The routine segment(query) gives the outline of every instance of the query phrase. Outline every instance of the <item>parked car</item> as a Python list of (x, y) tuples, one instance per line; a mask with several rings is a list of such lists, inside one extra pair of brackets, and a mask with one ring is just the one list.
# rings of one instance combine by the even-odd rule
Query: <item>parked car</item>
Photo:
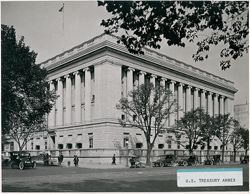
[(221, 155), (212, 155), (208, 157), (207, 160), (204, 161), (204, 164), (207, 165), (214, 165), (221, 164), (221, 158), (220, 160)]
[(130, 166), (131, 164), (130, 168), (145, 168), (146, 165), (139, 160), (139, 157), (135, 156), (132, 156), (129, 161), (130, 161)]
[(178, 164), (177, 159), (177, 157), (176, 156), (172, 154), (167, 154), (169, 155), (162, 155), (159, 157), (161, 158), (153, 162), (152, 163), (154, 167), (161, 167), (172, 166), (176, 166)]
[(193, 155), (189, 156), (183, 157), (178, 160), (178, 165), (181, 166), (195, 166), (199, 164), (198, 156), (196, 155)]
[(240, 162), (242, 163), (240, 164), (248, 164), (249, 162), (249, 155), (247, 155), (243, 157)]
[(16, 167), (20, 169), (21, 170), (22, 170), (27, 167), (37, 168), (36, 167), (36, 163), (32, 158), (30, 155), (30, 153), (25, 151), (17, 152), (19, 151), (12, 151), (14, 152), (10, 152), (10, 159), (9, 166), (12, 168)]

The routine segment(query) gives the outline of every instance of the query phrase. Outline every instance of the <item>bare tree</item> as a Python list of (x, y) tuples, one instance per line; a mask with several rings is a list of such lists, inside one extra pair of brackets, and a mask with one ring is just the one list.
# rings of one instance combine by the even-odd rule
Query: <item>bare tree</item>
[(176, 138), (180, 144), (181, 145), (187, 148), (189, 152), (189, 154), (193, 154), (194, 149), (196, 148), (198, 143), (200, 142), (201, 134), (201, 129), (203, 121), (204, 116), (203, 115), (205, 114), (203, 110), (204, 109), (196, 108), (198, 109), (193, 109), (189, 112), (186, 112), (184, 116), (178, 121), (176, 126), (173, 130), (172, 132), (175, 133)]
[(233, 118), (229, 116), (231, 115), (229, 114), (221, 115), (220, 113), (219, 115), (213, 118), (213, 125), (216, 130), (216, 136), (218, 137), (222, 144), (222, 162), (224, 162), (224, 158), (225, 148), (228, 143), (230, 140), (230, 129), (232, 126), (233, 122)]
[(159, 85), (156, 87), (151, 83), (147, 83), (141, 85), (137, 88), (132, 91), (130, 91), (127, 98), (121, 98), (118, 104), (117, 103), (117, 108), (121, 110), (126, 116), (126, 120), (120, 120), (120, 124), (125, 127), (126, 126), (133, 128), (138, 128), (144, 133), (147, 144), (147, 153), (146, 164), (150, 166), (150, 155), (156, 139), (159, 134), (166, 131), (166, 124), (167, 120), (172, 113), (176, 112), (177, 107), (176, 105), (176, 101), (173, 96), (170, 90), (168, 90)]
[(233, 146), (234, 158), (234, 163), (236, 160), (236, 154), (239, 149), (243, 147), (243, 142), (242, 135), (244, 130), (245, 129), (241, 128), (240, 124), (237, 120), (233, 120), (233, 130), (231, 134), (230, 135), (230, 141)]

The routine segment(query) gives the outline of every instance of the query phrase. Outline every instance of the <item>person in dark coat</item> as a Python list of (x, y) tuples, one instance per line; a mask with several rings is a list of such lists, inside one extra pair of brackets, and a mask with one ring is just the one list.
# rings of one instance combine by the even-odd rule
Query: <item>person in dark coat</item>
[(76, 154), (75, 156), (74, 154), (74, 158), (73, 161), (76, 168), (78, 165), (79, 159)]
[(115, 153), (112, 158), (112, 164), (116, 165), (116, 158)]

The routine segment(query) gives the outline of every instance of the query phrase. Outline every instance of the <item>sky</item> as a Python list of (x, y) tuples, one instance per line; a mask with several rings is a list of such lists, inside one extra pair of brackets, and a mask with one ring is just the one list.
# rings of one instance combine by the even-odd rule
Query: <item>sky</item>
[[(63, 28), (63, 14), (59, 10), (63, 3), (59, 1), (45, 1), (41, 2), (35, 1), (10, 1), (8, 2), (1, 2), (1, 24), (13, 25), (16, 30), (17, 36), (19, 38), (24, 35), (26, 45), (27, 45), (38, 54), (36, 63), (40, 63), (56, 55), (96, 36), (104, 32), (104, 27), (100, 26), (101, 20), (110, 17), (104, 7), (98, 7), (96, 1), (73, 1), (64, 1), (64, 31)], [(157, 51), (168, 56), (179, 60), (196, 67), (235, 82), (235, 88), (239, 90), (235, 95), (235, 104), (243, 104), (249, 101), (249, 56), (247, 55), (233, 62), (231, 68), (225, 71), (221, 70), (219, 62), (221, 60), (219, 56), (220, 48), (214, 48), (209, 54), (209, 59), (203, 62), (194, 62), (192, 55), (195, 51), (195, 45), (189, 44), (184, 48), (168, 46), (163, 42), (161, 49)]]

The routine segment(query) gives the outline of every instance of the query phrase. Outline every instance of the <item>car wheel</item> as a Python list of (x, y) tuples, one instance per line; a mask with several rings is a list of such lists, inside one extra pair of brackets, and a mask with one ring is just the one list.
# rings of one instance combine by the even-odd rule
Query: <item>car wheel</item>
[(19, 164), (19, 169), (22, 170), (24, 169), (24, 164), (25, 163), (21, 162)]
[(36, 162), (33, 162), (33, 164), (32, 168), (36, 168)]
[(183, 166), (188, 166), (188, 162), (186, 161), (184, 161), (183, 164)]

